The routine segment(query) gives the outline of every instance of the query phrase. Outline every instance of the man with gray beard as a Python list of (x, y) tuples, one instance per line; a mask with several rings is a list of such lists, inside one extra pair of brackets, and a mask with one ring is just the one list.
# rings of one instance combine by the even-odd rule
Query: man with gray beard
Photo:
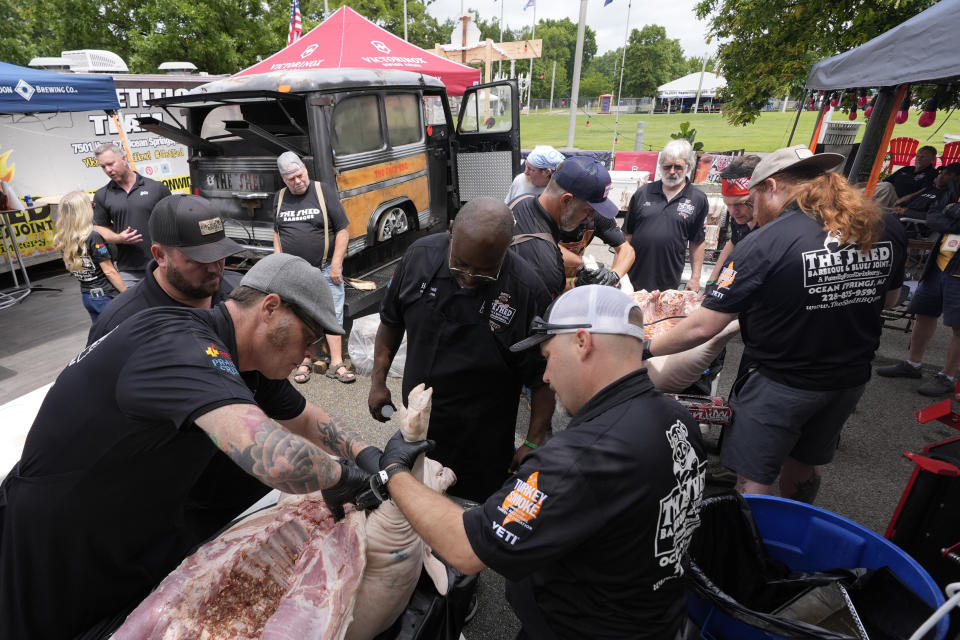
[(662, 290), (679, 288), (688, 247), (692, 274), (685, 289), (699, 291), (704, 253), (704, 223), (709, 208), (706, 195), (691, 184), (687, 177), (694, 164), (694, 154), (690, 143), (685, 140), (673, 140), (665, 146), (659, 157), (661, 180), (646, 184), (635, 192), (630, 201), (623, 226), (624, 234), (636, 253), (635, 261), (629, 272), (630, 281), (636, 290)]
[(515, 224), (512, 249), (533, 265), (553, 299), (562, 293), (566, 285), (563, 255), (558, 243), (561, 231), (575, 231), (582, 222), (598, 214), (612, 220), (618, 212), (617, 204), (607, 198), (611, 182), (609, 174), (601, 163), (589, 156), (574, 156), (563, 161), (557, 168), (543, 194), (513, 201), (512, 208)]

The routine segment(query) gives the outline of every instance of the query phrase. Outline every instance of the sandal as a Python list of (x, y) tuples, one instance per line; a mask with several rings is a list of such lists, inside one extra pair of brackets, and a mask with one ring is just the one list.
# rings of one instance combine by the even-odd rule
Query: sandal
[[(330, 365), (326, 374), (325, 375), (330, 378), (333, 378), (345, 384), (356, 382), (356, 377), (354, 373), (341, 362), (336, 364)], [(338, 373), (341, 368), (346, 371), (342, 374)]]
[[(310, 380), (312, 372), (312, 364), (301, 363), (297, 368), (293, 378), (296, 383), (303, 384)], [(306, 371), (302, 371), (302, 369), (306, 369)]]

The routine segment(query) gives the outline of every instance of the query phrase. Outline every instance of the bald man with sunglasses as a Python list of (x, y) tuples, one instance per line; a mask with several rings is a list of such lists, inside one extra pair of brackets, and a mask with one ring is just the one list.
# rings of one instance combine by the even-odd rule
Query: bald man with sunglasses
[[(511, 353), (508, 346), (527, 336), (532, 320), (549, 306), (550, 295), (531, 264), (508, 249), (513, 235), (513, 217), (506, 205), (495, 199), (481, 197), (462, 207), (448, 233), (434, 234), (412, 243), (395, 272), (381, 306), (381, 325), (376, 336), (373, 369), (368, 404), (372, 417), (383, 422), (390, 418), (384, 407), (393, 408), (391, 393), (386, 385), (386, 375), (406, 331), (407, 349), (402, 388), (404, 402), (411, 389), (421, 382), (434, 389), (428, 437), (438, 444), (431, 456), (455, 471), (458, 480), (448, 493), (480, 502), (500, 486), (522, 458), (544, 442), (554, 407), (554, 395), (541, 379), (546, 362), (538, 352)], [(515, 451), (513, 442), (522, 385), (532, 388), (531, 417), (524, 444)]]

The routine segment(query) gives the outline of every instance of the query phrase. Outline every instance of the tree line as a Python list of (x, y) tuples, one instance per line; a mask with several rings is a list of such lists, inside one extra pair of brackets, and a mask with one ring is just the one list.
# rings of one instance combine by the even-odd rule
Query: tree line
[[(24, 65), (35, 56), (58, 56), (63, 49), (106, 49), (121, 55), (133, 73), (154, 73), (161, 61), (184, 60), (211, 74), (232, 74), (280, 50), (286, 43), (290, 11), (289, 0), (9, 0), (0, 0), (0, 61)], [(699, 0), (697, 16), (708, 21), (710, 37), (719, 42), (717, 59), (707, 59), (707, 71), (722, 69), (728, 85), (723, 97), (728, 117), (734, 125), (752, 122), (771, 97), (799, 96), (813, 62), (859, 45), (931, 6), (934, 0)], [(678, 40), (669, 38), (663, 25), (646, 25), (629, 32), (623, 76), (623, 96), (654, 97), (658, 86), (684, 75), (702, 70), (703, 58), (686, 56)], [(541, 99), (550, 97), (554, 61), (556, 69), (553, 92), (557, 98), (571, 95), (577, 25), (566, 18), (537, 22), (535, 37), (543, 40), (542, 57), (533, 62), (532, 98)], [(597, 56), (596, 32), (588, 26), (585, 30), (580, 96), (587, 98), (618, 91), (623, 47)], [(434, 0), (407, 2), (408, 40), (425, 49), (447, 42), (456, 25), (452, 19), (441, 22), (426, 12)], [(401, 38), (404, 33), (402, 0), (328, 0), (330, 12), (345, 4)], [(300, 0), (304, 34), (323, 20), (324, 0)], [(501, 39), (498, 18), (477, 20), (482, 38)], [(504, 24), (504, 41), (531, 39), (531, 27), (512, 28)], [(516, 73), (524, 73), (530, 62), (517, 62)]]
[[(0, 60), (25, 66), (34, 56), (58, 56), (63, 49), (103, 49), (115, 52), (125, 60), (132, 73), (153, 73), (164, 61), (188, 61), (210, 74), (233, 74), (285, 47), (290, 13), (290, 2), (251, 0), (0, 0)], [(701, 59), (685, 57), (679, 41), (667, 38), (664, 27), (649, 25), (630, 33), (623, 90), (627, 96), (654, 96), (657, 86), (701, 67)], [(556, 60), (555, 96), (570, 96), (578, 25), (567, 19), (538, 21), (535, 37), (543, 40), (542, 57), (533, 62), (533, 98), (549, 98), (554, 64)], [(595, 30), (586, 27), (580, 91), (582, 98), (617, 92), (623, 47), (598, 56)], [(446, 43), (457, 24), (451, 19), (442, 22), (427, 13), (425, 2), (407, 2), (407, 36), (412, 43), (428, 50), (438, 43)], [(327, 2), (331, 12), (344, 3), (396, 35), (403, 37), (403, 0), (334, 0)], [(300, 0), (304, 34), (324, 19), (322, 0)], [(477, 23), (482, 37), (500, 41), (500, 20), (480, 18)], [(531, 39), (531, 27), (511, 28), (504, 24), (504, 41)], [(525, 60), (517, 62), (516, 73), (526, 73), (529, 63)]]

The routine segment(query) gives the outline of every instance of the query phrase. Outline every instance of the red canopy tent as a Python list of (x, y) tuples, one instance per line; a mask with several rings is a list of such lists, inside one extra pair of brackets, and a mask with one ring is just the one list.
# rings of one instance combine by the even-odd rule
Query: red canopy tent
[(480, 82), (481, 71), (452, 61), (421, 49), (386, 31), (347, 6), (342, 6), (326, 20), (295, 42), (262, 61), (236, 74), (241, 76), (278, 71), (304, 70), (322, 68), (352, 68), (397, 69), (418, 72), (437, 77), (445, 84), (449, 95), (462, 95), (467, 87)]

